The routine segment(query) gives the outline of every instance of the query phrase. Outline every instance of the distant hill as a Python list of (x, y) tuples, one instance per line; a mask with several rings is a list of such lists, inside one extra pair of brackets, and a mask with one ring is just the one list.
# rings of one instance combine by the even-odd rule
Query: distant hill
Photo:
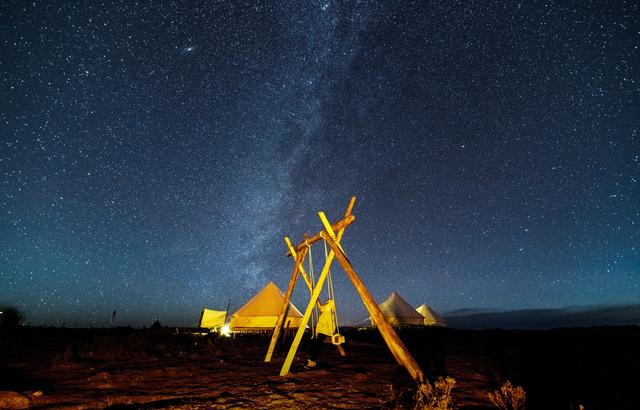
[(450, 327), (465, 329), (484, 329), (493, 328), (516, 329), (549, 329), (561, 327), (581, 327), (606, 325), (610, 326), (629, 325), (640, 325), (640, 303), (631, 305), (586, 307), (579, 307), (555, 309), (527, 309), (508, 311), (497, 311), (474, 309), (464, 309), (450, 312), (444, 316)]

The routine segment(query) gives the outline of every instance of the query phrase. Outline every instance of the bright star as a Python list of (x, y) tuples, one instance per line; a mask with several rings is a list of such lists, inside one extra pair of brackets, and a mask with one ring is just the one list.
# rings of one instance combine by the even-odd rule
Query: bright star
[(185, 47), (181, 50), (180, 55), (183, 56), (189, 53), (190, 53), (196, 49), (196, 46), (188, 46), (186, 47)]

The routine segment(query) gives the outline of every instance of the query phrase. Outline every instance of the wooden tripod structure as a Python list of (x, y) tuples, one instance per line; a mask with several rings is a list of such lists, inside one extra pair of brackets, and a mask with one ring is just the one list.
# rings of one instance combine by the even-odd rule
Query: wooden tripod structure
[[(299, 275), (301, 272), (311, 292), (311, 297), (299, 327), (280, 372), (281, 377), (287, 375), (315, 306), (318, 302), (321, 291), (330, 269), (332, 261), (336, 258), (348, 277), (354, 285), (368, 311), (395, 359), (399, 365), (404, 366), (414, 380), (419, 384), (424, 383), (424, 374), (383, 314), (350, 263), (340, 243), (345, 229), (355, 221), (355, 217), (352, 213), (356, 198), (352, 196), (343, 219), (331, 225), (322, 211), (318, 213), (324, 228), (318, 233), (310, 238), (305, 234), (303, 242), (294, 247), (288, 237), (284, 238), (290, 252), (286, 256), (291, 256), (295, 259), (294, 268), (289, 283), (282, 308), (274, 329), (268, 350), (264, 362), (270, 362), (286, 316), (291, 296)], [(318, 279), (313, 287), (304, 269), (303, 264), (310, 245), (323, 239), (332, 248), (326, 259), (325, 264)]]

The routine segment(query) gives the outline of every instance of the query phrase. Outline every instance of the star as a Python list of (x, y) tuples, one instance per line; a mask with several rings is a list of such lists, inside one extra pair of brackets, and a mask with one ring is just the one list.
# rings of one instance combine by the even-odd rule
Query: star
[(192, 52), (196, 49), (196, 46), (187, 46), (182, 49), (180, 53), (181, 56), (184, 56)]

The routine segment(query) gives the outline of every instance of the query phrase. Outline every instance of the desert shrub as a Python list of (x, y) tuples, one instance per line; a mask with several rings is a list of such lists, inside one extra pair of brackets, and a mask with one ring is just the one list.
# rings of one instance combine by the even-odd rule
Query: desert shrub
[(524, 389), (520, 386), (513, 386), (509, 380), (498, 389), (492, 393), (488, 393), (488, 397), (494, 406), (501, 410), (525, 410), (526, 396)]
[(422, 409), (425, 410), (448, 410), (453, 409), (453, 400), (451, 392), (455, 385), (455, 380), (450, 377), (443, 378), (439, 377), (433, 386), (427, 381), (419, 386), (418, 390), (416, 392), (414, 410)]

